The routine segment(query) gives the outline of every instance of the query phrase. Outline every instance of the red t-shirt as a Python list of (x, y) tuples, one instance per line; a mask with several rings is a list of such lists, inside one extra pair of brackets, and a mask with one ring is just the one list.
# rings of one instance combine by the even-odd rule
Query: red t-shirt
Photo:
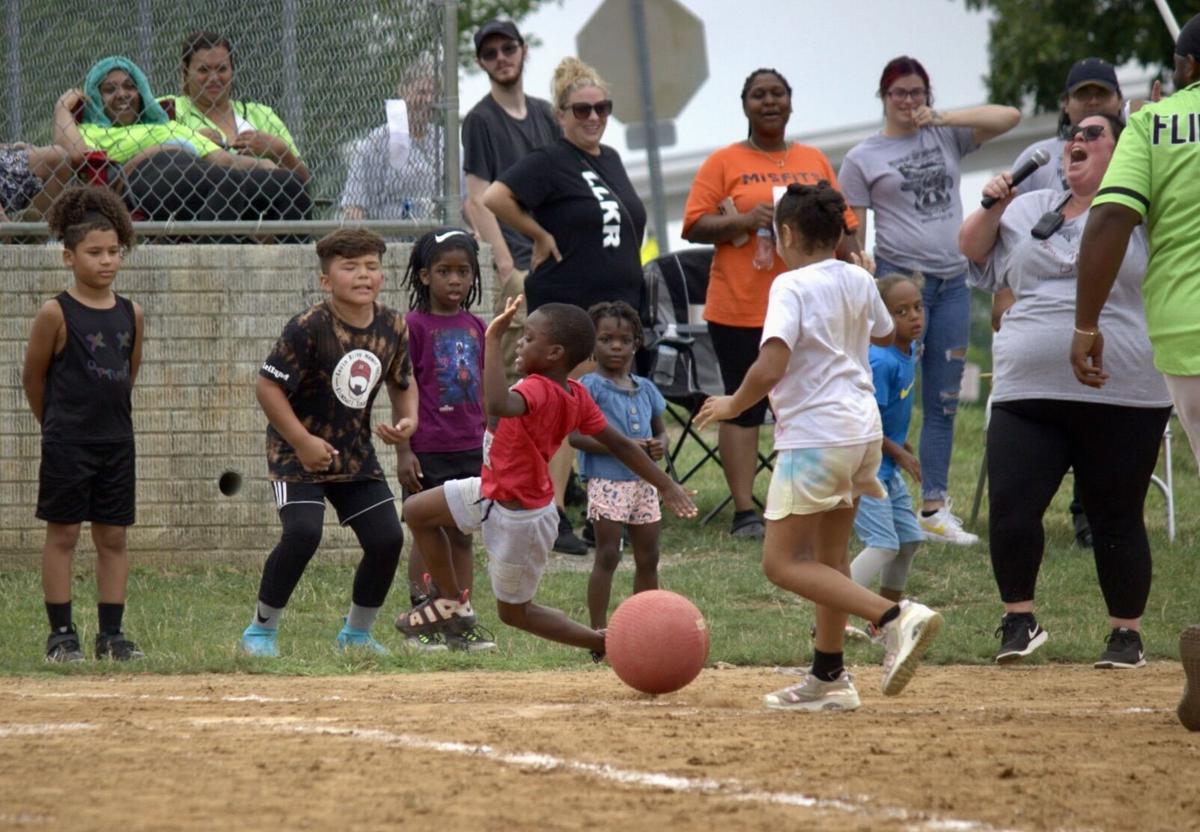
[(500, 419), (495, 427), (486, 430), (483, 446), (482, 493), (484, 497), (498, 501), (517, 501), (526, 509), (542, 508), (553, 501), (553, 486), (549, 476), (548, 461), (560, 447), (565, 437), (573, 431), (586, 435), (598, 434), (608, 426), (605, 418), (585, 388), (572, 378), (568, 380), (569, 391), (544, 376), (531, 374), (511, 388), (525, 400), (527, 412), (520, 416)]

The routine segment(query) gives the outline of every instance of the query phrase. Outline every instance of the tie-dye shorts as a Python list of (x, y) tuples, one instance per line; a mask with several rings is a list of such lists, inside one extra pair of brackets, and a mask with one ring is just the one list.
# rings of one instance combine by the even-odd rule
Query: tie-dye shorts
[(771, 520), (779, 520), (793, 514), (814, 514), (853, 506), (856, 498), (866, 495), (882, 498), (887, 493), (876, 477), (882, 456), (880, 439), (861, 445), (824, 448), (786, 449), (778, 451), (768, 492), (764, 516)]

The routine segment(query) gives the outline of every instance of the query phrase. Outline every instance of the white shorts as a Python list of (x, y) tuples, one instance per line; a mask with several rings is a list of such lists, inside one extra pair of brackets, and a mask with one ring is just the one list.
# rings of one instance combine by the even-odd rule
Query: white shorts
[(861, 445), (824, 448), (789, 449), (778, 451), (768, 492), (764, 516), (770, 520), (781, 520), (793, 514), (806, 515), (852, 507), (856, 498), (863, 495), (883, 498), (888, 495), (876, 476), (882, 458), (881, 439)]
[(494, 596), (501, 602), (516, 604), (528, 603), (533, 598), (546, 567), (548, 555), (558, 534), (558, 512), (553, 502), (541, 508), (528, 510), (512, 510), (481, 496), (481, 478), (448, 480), (442, 485), (447, 505), (459, 530), (465, 534), (481, 533), (484, 546), (488, 554), (488, 570)]

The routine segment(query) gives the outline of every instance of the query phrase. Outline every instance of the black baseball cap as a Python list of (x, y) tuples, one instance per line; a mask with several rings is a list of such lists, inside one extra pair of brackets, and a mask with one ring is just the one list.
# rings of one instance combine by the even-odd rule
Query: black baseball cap
[(1175, 53), (1181, 56), (1189, 56), (1200, 59), (1200, 13), (1190, 19), (1182, 28), (1176, 42)]
[(1089, 57), (1076, 62), (1068, 73), (1065, 91), (1068, 95), (1083, 86), (1093, 84), (1106, 88), (1120, 95), (1121, 92), (1114, 68), (1110, 63), (1099, 58)]
[(477, 56), (484, 41), (489, 37), (495, 35), (501, 35), (516, 41), (523, 45), (524, 41), (513, 21), (494, 19), (484, 24), (474, 35), (474, 42)]

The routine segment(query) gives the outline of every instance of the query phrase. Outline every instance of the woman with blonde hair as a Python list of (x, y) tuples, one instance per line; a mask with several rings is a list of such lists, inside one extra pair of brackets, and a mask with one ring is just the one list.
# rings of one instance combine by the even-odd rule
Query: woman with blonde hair
[[(552, 84), (552, 102), (564, 134), (554, 142), (532, 152), (499, 176), (484, 193), (484, 204), (504, 224), (533, 240), (533, 251), (525, 289), (528, 313), (551, 301), (577, 305), (585, 310), (596, 303), (624, 301), (639, 309), (643, 290), (640, 250), (647, 214), (629, 179), (618, 152), (601, 143), (613, 106), (608, 87), (595, 69), (570, 56), (556, 67)], [(555, 457), (551, 464), (556, 503), (560, 506), (560, 537), (554, 548), (564, 551), (578, 544), (561, 508), (571, 458), (569, 448)], [(587, 362), (575, 371), (577, 375), (589, 369)]]

